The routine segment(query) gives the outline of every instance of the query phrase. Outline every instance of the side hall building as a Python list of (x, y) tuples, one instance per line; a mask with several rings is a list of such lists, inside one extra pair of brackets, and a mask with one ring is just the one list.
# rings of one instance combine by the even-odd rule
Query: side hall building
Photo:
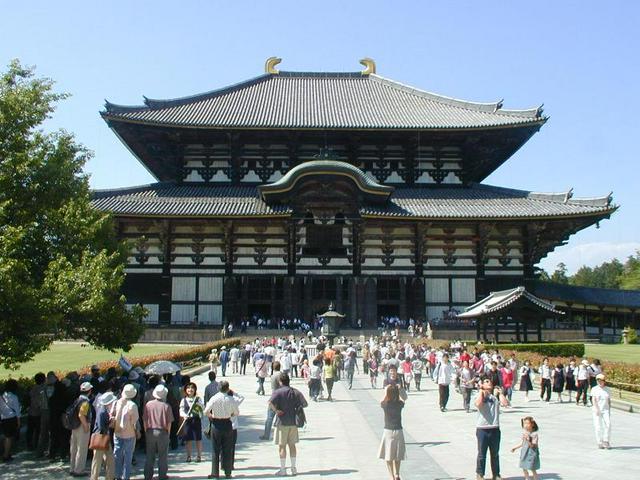
[(145, 99), (142, 106), (121, 106), (107, 102), (101, 117), (158, 182), (137, 187), (94, 191), (93, 206), (115, 216), (120, 237), (130, 241), (131, 249), (124, 292), (130, 303), (141, 303), (149, 310), (148, 325), (220, 325), (257, 314), (267, 318), (309, 318), (325, 309), (330, 301), (352, 321), (361, 319), (364, 327), (374, 328), (380, 315), (433, 321), (470, 306), (493, 291), (529, 284), (535, 280), (534, 265), (576, 232), (609, 217), (616, 209), (611, 197), (577, 198), (571, 192), (539, 193), (483, 184), (483, 180), (521, 148), (547, 122), (541, 108), (506, 110), (501, 102), (475, 103), (438, 95), (379, 76), (373, 60), (363, 59), (364, 72), (287, 72), (276, 69), (280, 59), (268, 59), (263, 75), (218, 90), (171, 100)]

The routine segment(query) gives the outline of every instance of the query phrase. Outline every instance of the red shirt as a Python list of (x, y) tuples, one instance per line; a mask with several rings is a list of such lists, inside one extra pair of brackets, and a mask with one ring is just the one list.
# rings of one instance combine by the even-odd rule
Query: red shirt
[(469, 352), (463, 352), (460, 356), (460, 362), (469, 361), (471, 357), (468, 353)]
[(501, 374), (503, 387), (507, 388), (513, 386), (514, 374), (512, 370), (508, 368), (501, 368), (500, 371)]

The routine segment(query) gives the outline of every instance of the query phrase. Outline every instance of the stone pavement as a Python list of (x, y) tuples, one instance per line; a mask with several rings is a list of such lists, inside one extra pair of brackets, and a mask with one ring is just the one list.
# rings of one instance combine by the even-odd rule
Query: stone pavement
[[(515, 392), (512, 409), (504, 409), (502, 417), (501, 470), (504, 479), (523, 479), (522, 471), (518, 467), (519, 453), (510, 453), (510, 448), (520, 442), (520, 417), (532, 415), (540, 424), (541, 479), (551, 480), (598, 479), (605, 477), (634, 480), (640, 479), (640, 415), (614, 410), (612, 414), (612, 450), (598, 450), (595, 443), (590, 409), (572, 404), (545, 404), (536, 400), (525, 404), (519, 392)], [(388, 478), (385, 463), (376, 457), (383, 426), (383, 415), (379, 404), (383, 391), (370, 389), (367, 376), (356, 375), (353, 390), (346, 390), (344, 382), (338, 382), (334, 390), (335, 402), (311, 402), (307, 412), (308, 424), (301, 433), (301, 441), (298, 447), (298, 476), (304, 479), (328, 478), (332, 480), (352, 479), (383, 480)], [(461, 396), (452, 389), (449, 410), (443, 414), (437, 407), (437, 389), (430, 379), (422, 381), (427, 391), (411, 392), (402, 416), (409, 458), (401, 464), (402, 479), (439, 480), (475, 479), (475, 413), (466, 414), (462, 408)], [(230, 386), (247, 397), (242, 406), (236, 464), (234, 478), (258, 479), (273, 478), (279, 464), (275, 444), (257, 439), (263, 430), (267, 398), (255, 395), (255, 378), (252, 373), (245, 376), (229, 375)], [(32, 460), (29, 453), (19, 453), (11, 464), (0, 464), (0, 479), (58, 479), (68, 477), (65, 465)], [(210, 471), (210, 443), (204, 440), (204, 461), (200, 463), (186, 463), (183, 448), (171, 453), (169, 475), (173, 478), (194, 479), (205, 478)], [(144, 455), (137, 456), (136, 478), (142, 478)], [(204, 374), (194, 378), (201, 392), (207, 382)], [(294, 379), (293, 384), (307, 395), (307, 389), (301, 379)], [(489, 469), (485, 475), (491, 479)]]

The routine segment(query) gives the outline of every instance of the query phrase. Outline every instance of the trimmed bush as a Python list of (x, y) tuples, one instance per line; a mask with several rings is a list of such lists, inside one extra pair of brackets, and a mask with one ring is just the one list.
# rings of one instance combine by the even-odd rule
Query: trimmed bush
[(570, 356), (581, 357), (585, 355), (585, 347), (583, 343), (528, 343), (526, 344), (498, 344), (492, 347), (501, 350), (506, 350), (538, 353), (544, 356), (565, 357), (572, 357)]

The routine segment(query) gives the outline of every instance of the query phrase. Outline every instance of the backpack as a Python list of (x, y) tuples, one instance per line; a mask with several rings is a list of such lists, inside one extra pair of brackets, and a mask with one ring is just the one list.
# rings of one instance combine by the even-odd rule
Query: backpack
[(78, 416), (79, 411), (80, 399), (78, 399), (73, 402), (73, 404), (66, 408), (61, 417), (63, 427), (68, 430), (73, 430), (79, 427), (81, 424), (80, 420)]

